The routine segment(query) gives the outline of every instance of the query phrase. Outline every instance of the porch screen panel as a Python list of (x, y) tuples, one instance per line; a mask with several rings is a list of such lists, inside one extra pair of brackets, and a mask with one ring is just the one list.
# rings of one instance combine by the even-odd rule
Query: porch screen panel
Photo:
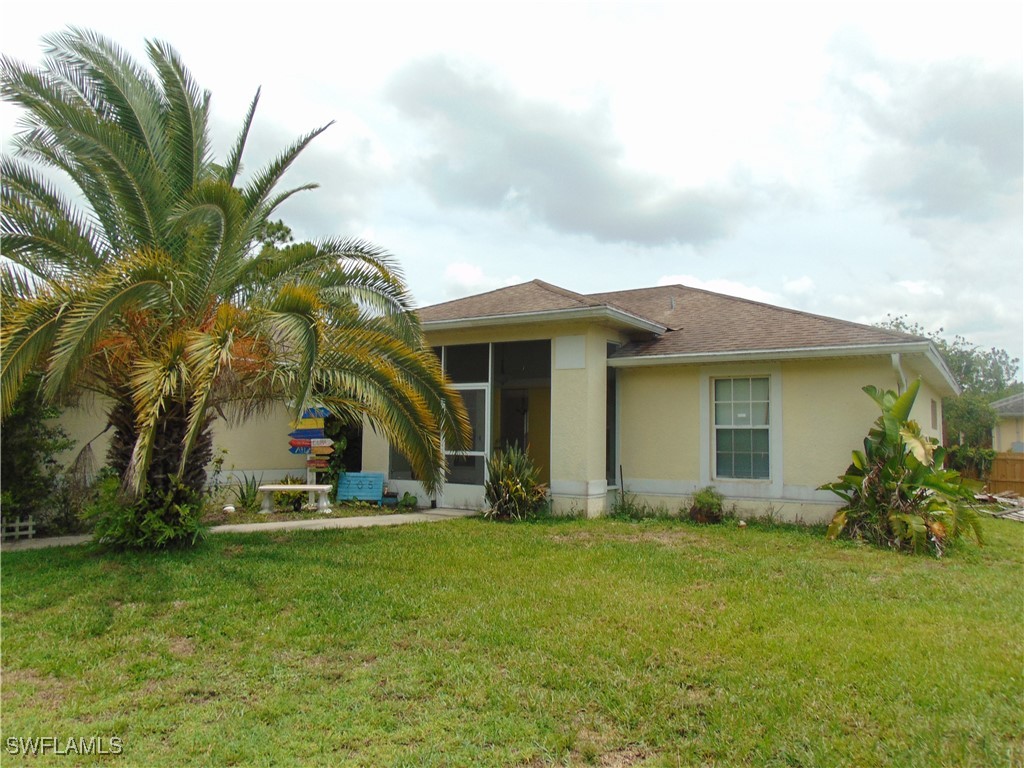
[(447, 458), (449, 467), (447, 482), (468, 485), (483, 485), (486, 460), (488, 406), (487, 408), (488, 391), (486, 387), (464, 387), (460, 390), (470, 423), (472, 435), (468, 450), (459, 453), (447, 452)]

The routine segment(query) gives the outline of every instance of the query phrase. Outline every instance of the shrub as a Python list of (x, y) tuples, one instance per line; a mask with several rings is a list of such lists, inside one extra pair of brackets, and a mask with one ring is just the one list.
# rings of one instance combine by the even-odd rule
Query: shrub
[(31, 516), (35, 519), (37, 532), (43, 535), (73, 532), (67, 528), (77, 526), (76, 515), (72, 514), (69, 521), (65, 513), (63, 494), (65, 482), (55, 455), (74, 446), (62, 429), (50, 426), (47, 421), (59, 415), (59, 410), (51, 406), (44, 406), (38, 395), (38, 377), (31, 377), (21, 390), (8, 416), (4, 419), (0, 433), (0, 490), (3, 494), (3, 513), (12, 517)]
[(258, 479), (254, 476), (250, 476), (243, 474), (237, 485), (231, 488), (232, 494), (236, 503), (236, 507), (241, 511), (250, 512), (256, 509), (260, 503), (260, 495), (259, 487), (262, 483), (262, 475)]
[(539, 516), (547, 505), (547, 486), (539, 481), (539, 471), (525, 452), (516, 445), (512, 445), (499, 452), (495, 452), (488, 461), (488, 475), (485, 485), (485, 499), (489, 508), (484, 512), (484, 516), (491, 519), (522, 520)]
[[(301, 491), (282, 491), (273, 493), (274, 503), (276, 508), (282, 508), (286, 511), (296, 513), (301, 512), (307, 498), (307, 492)], [(280, 484), (288, 485), (305, 484), (306, 482), (305, 478), (295, 475), (286, 475), (281, 479)]]
[(694, 494), (689, 511), (690, 520), (700, 523), (720, 523), (724, 516), (724, 498), (713, 486), (707, 486)]
[(397, 506), (402, 509), (415, 509), (418, 505), (418, 498), (414, 495), (406, 491), (398, 501)]
[(114, 548), (141, 549), (157, 549), (180, 544), (193, 544), (205, 535), (206, 529), (202, 522), (206, 500), (172, 476), (169, 489), (162, 494), (149, 494), (139, 502), (125, 503), (120, 496), (120, 477), (109, 475), (97, 482), (97, 495), (95, 501), (86, 508), (85, 516), (94, 523), (94, 540), (101, 545)]
[(968, 504), (974, 497), (955, 471), (943, 469), (945, 451), (936, 440), (922, 436), (919, 425), (908, 417), (921, 384), (917, 379), (902, 395), (868, 386), (863, 389), (879, 406), (882, 412), (864, 440), (864, 451), (853, 450), (853, 461), (838, 481), (821, 486), (842, 498), (847, 504), (837, 512), (826, 534), (831, 540), (843, 534), (879, 545), (920, 552), (930, 549), (940, 556), (947, 541), (959, 539), (966, 530), (971, 530), (979, 543), (983, 541), (979, 514)]

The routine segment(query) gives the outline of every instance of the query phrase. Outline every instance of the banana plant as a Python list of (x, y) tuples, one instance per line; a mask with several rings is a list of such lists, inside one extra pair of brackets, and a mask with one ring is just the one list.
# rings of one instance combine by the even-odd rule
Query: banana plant
[(970, 504), (974, 496), (956, 472), (942, 468), (946, 450), (934, 439), (923, 435), (919, 425), (909, 418), (921, 384), (919, 379), (910, 384), (902, 394), (869, 386), (862, 388), (882, 410), (863, 441), (863, 450), (853, 450), (851, 465), (837, 481), (823, 485), (821, 489), (833, 492), (845, 502), (830, 524), (826, 536), (832, 540), (843, 534), (887, 546), (919, 552), (930, 549), (941, 555), (947, 541), (959, 538), (969, 530), (980, 544), (983, 540), (979, 515)]

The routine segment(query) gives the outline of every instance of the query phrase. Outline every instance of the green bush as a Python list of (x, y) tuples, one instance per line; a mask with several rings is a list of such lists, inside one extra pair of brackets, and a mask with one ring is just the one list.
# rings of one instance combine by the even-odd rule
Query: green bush
[(262, 483), (262, 476), (258, 478), (244, 474), (239, 480), (237, 485), (231, 488), (232, 495), (234, 498), (236, 506), (239, 511), (250, 512), (255, 510), (259, 506), (261, 501), (259, 487)]
[(74, 446), (62, 429), (48, 425), (48, 421), (59, 415), (59, 409), (43, 405), (38, 395), (38, 377), (31, 377), (21, 390), (10, 412), (0, 427), (0, 487), (3, 515), (13, 517), (32, 516), (36, 523), (37, 535), (54, 535), (74, 532), (78, 525), (77, 514), (67, 514), (67, 481), (63, 476), (55, 455)]
[[(303, 506), (306, 502), (308, 493), (304, 491), (283, 491), (273, 493), (275, 508), (282, 508), (288, 512), (293, 512), (297, 513), (302, 511)], [(300, 485), (306, 483), (306, 478), (294, 475), (286, 475), (280, 482), (280, 484), (289, 485), (295, 484)]]
[(724, 516), (724, 498), (712, 485), (695, 492), (689, 510), (690, 519), (699, 523), (720, 523)]
[(107, 475), (97, 483), (96, 499), (85, 509), (85, 517), (93, 523), (95, 541), (102, 546), (120, 549), (158, 549), (181, 544), (194, 544), (207, 533), (202, 520), (205, 510), (205, 499), (173, 478), (171, 486), (163, 495), (149, 494), (143, 500), (129, 504), (120, 497), (120, 477)]
[(491, 519), (514, 520), (530, 519), (539, 516), (547, 506), (547, 486), (539, 481), (539, 471), (525, 452), (516, 445), (512, 445), (492, 455), (487, 464), (488, 476), (485, 483), (485, 500), (489, 507), (484, 512), (484, 516)]
[(403, 509), (415, 509), (418, 505), (418, 498), (414, 495), (406, 491), (397, 503), (397, 507)]
[(882, 412), (864, 440), (864, 451), (854, 450), (851, 464), (838, 481), (821, 486), (842, 498), (847, 504), (837, 512), (826, 534), (831, 540), (842, 534), (878, 545), (919, 552), (930, 550), (941, 556), (947, 542), (960, 538), (965, 531), (971, 530), (978, 542), (982, 542), (980, 516), (970, 504), (974, 495), (963, 483), (957, 472), (942, 468), (946, 452), (934, 439), (923, 436), (918, 424), (908, 418), (920, 386), (918, 379), (902, 395), (870, 386), (862, 388), (879, 406)]

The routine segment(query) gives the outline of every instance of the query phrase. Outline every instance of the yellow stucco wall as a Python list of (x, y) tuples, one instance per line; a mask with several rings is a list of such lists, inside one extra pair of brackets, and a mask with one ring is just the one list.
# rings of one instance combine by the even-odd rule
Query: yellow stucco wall
[(623, 475), (628, 478), (699, 479), (700, 421), (699, 372), (696, 368), (683, 366), (654, 366), (618, 369), (619, 400), (619, 458)]
[(837, 477), (850, 463), (851, 451), (860, 447), (872, 423), (880, 414), (878, 407), (861, 388), (866, 385), (895, 390), (897, 377), (888, 359), (870, 360), (835, 360), (783, 363), (783, 417), (784, 485), (812, 489)]
[[(305, 456), (289, 454), (288, 448), (291, 414), (284, 406), (280, 406), (261, 417), (254, 417), (241, 425), (230, 427), (220, 420), (215, 421), (213, 427), (214, 457), (219, 456), (222, 449), (226, 451), (223, 468), (226, 475), (249, 474), (262, 475), (266, 481), (276, 480), (285, 474), (303, 474), (305, 470)], [(57, 421), (75, 443), (74, 448), (58, 457), (65, 465), (70, 463), (89, 440), (93, 440), (91, 446), (97, 469), (104, 465), (111, 432), (95, 437), (103, 430), (106, 423), (105, 403), (100, 400), (65, 410)]]
[(1009, 452), (1015, 443), (1024, 442), (1024, 417), (1005, 417), (998, 420), (996, 426), (993, 430), (993, 448), (998, 452)]
[[(679, 509), (697, 489), (709, 483), (725, 490), (729, 504), (735, 504), (740, 513), (761, 514), (769, 509), (783, 519), (826, 520), (839, 505), (837, 497), (816, 488), (836, 478), (850, 462), (850, 452), (859, 446), (879, 411), (861, 388), (869, 383), (883, 389), (896, 389), (898, 378), (889, 357), (869, 359), (840, 359), (796, 361), (773, 364), (730, 364), (695, 366), (670, 365), (620, 368), (620, 457), (627, 491), (651, 505)], [(715, 378), (764, 374), (777, 382), (782, 404), (772, 415), (781, 419), (781, 438), (773, 441), (772, 472), (782, 474), (769, 480), (715, 480), (711, 453), (712, 405), (710, 393), (701, 393)], [(932, 390), (922, 386), (918, 409), (930, 418)]]

